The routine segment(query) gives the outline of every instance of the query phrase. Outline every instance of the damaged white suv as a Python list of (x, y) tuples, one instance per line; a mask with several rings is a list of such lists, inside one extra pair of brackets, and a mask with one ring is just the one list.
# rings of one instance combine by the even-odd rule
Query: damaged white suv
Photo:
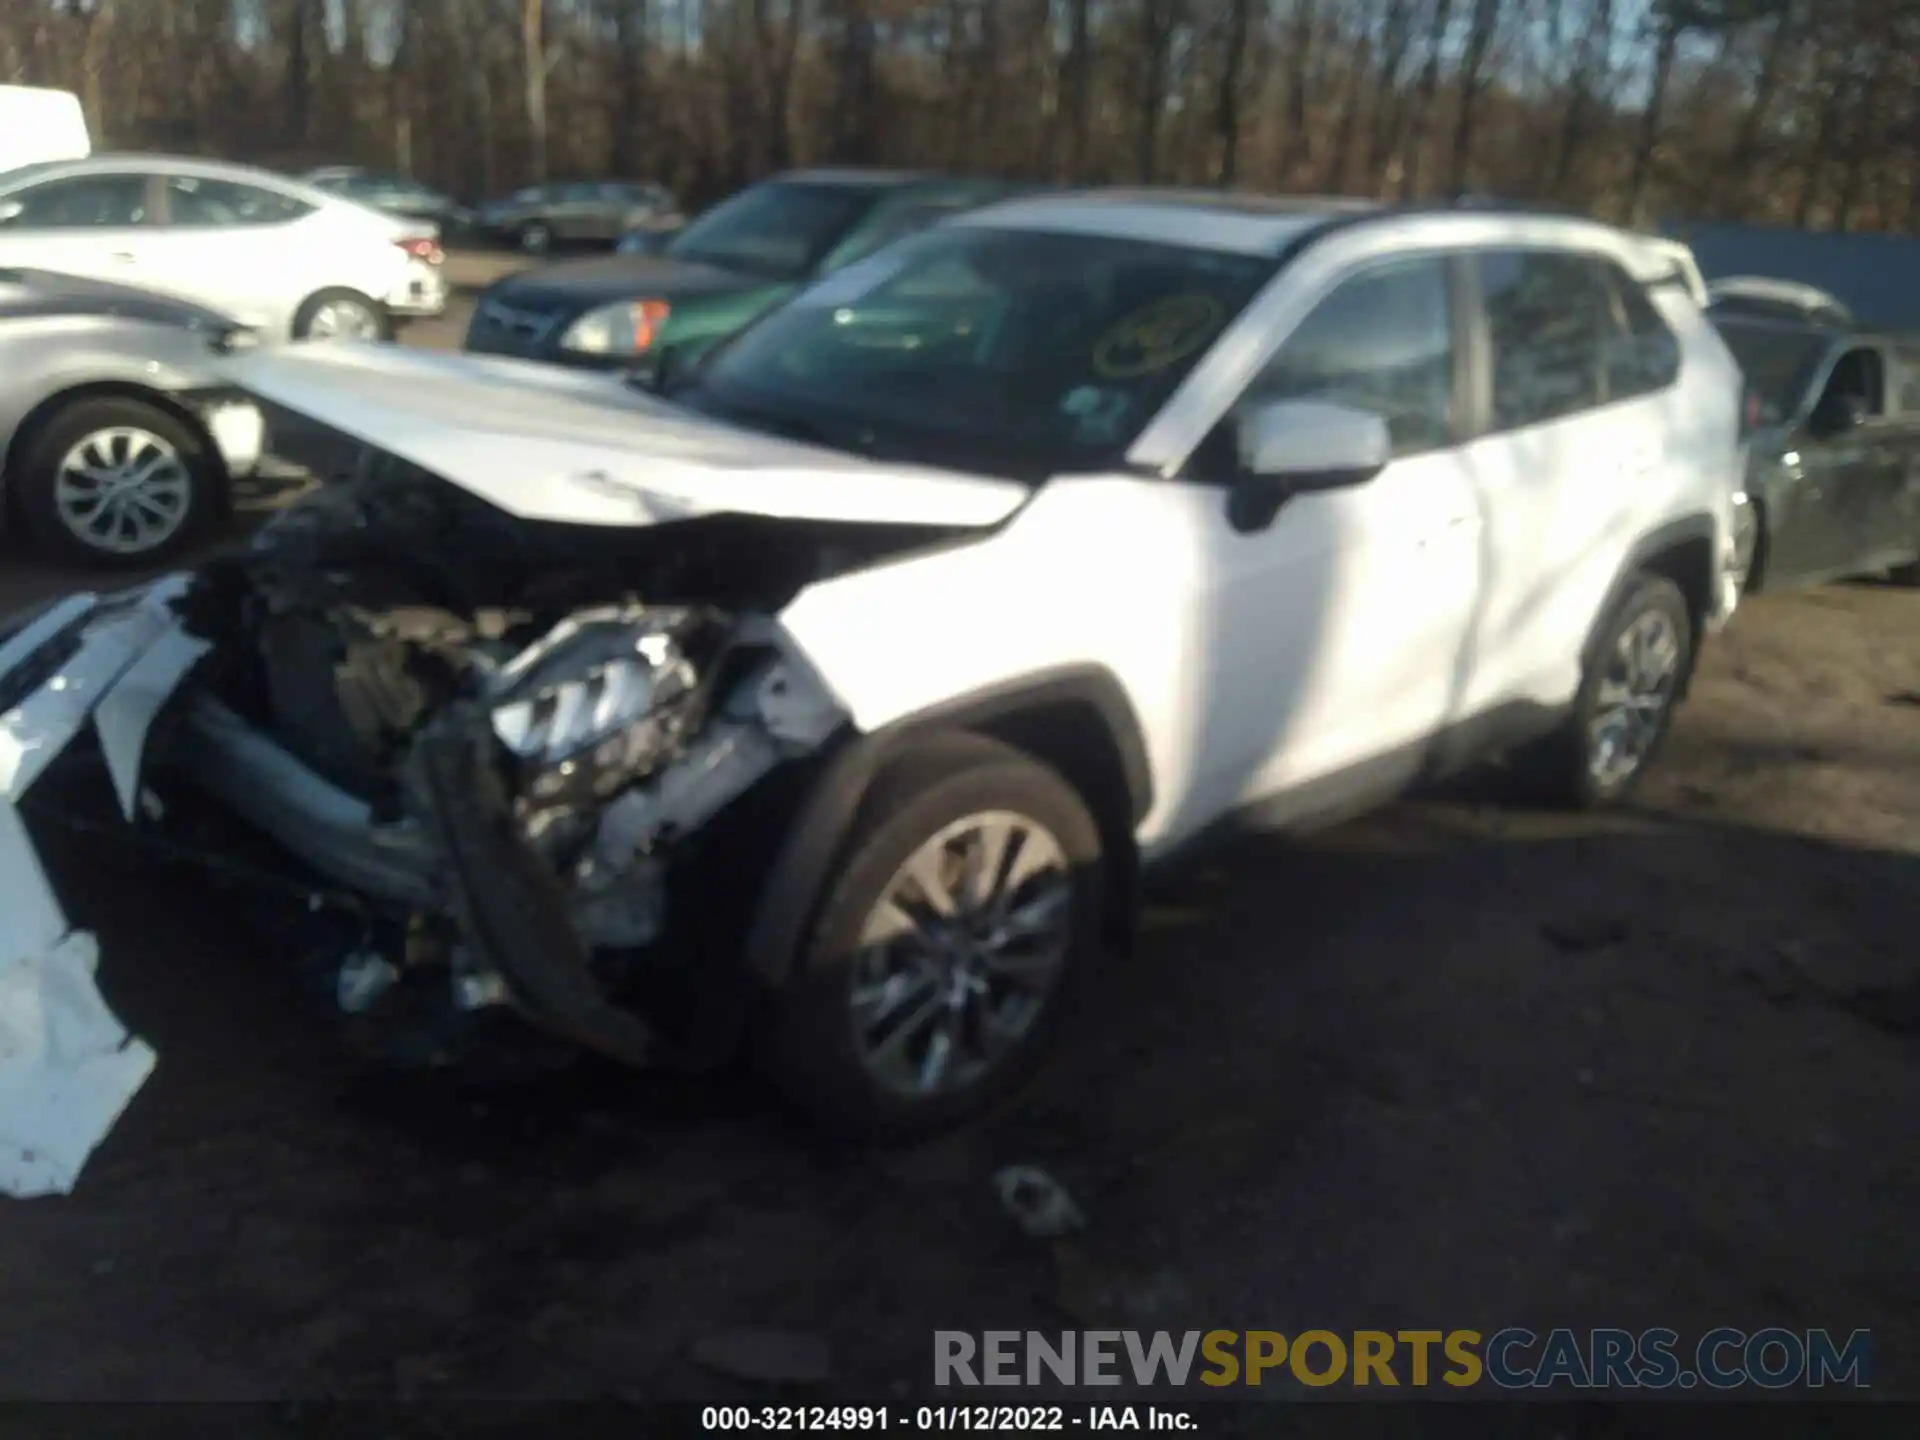
[[(54, 753), (101, 754), (128, 817), (220, 865), (273, 855), (342, 1007), (453, 1041), (485, 1014), (510, 1009), (572, 1043), (638, 1064), (716, 1065), (745, 1047), (804, 1109), (838, 1131), (900, 1136), (951, 1121), (1009, 1085), (1036, 1059), (1075, 985), (1127, 937), (1141, 870), (1233, 816), (1295, 824), (1350, 810), (1480, 755), (1517, 748), (1571, 800), (1620, 796), (1659, 745), (1701, 639), (1731, 612), (1731, 509), (1741, 470), (1738, 371), (1658, 248), (1593, 222), (1488, 211), (1370, 211), (1208, 196), (1115, 193), (1012, 201), (908, 239), (802, 293), (650, 396), (605, 376), (343, 343), (260, 353), (234, 362), (235, 383), (365, 447), (363, 466), (280, 519), (249, 549), (113, 601), (68, 600), (0, 648), (0, 788), (16, 807)], [(62, 926), (13, 810), (0, 813), (7, 942), (52, 947)]]

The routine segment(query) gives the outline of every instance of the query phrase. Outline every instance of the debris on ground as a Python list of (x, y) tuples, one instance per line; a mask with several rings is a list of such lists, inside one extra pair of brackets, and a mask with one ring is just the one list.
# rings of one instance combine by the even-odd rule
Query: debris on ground
[(693, 1359), (705, 1368), (743, 1380), (772, 1384), (816, 1384), (828, 1380), (833, 1372), (831, 1349), (826, 1339), (810, 1333), (742, 1327), (703, 1336), (693, 1345)]
[(86, 1160), (151, 1072), (156, 1055), (145, 1043), (131, 1037), (107, 1008), (93, 980), (99, 956), (92, 935), (84, 932), (71, 932), (47, 950), (8, 957), (0, 968), (0, 1192), (18, 1198), (70, 1193)]
[(1002, 1168), (993, 1177), (994, 1188), (1002, 1206), (1028, 1238), (1051, 1239), (1079, 1231), (1085, 1227), (1085, 1217), (1063, 1185), (1037, 1166), (1015, 1165)]

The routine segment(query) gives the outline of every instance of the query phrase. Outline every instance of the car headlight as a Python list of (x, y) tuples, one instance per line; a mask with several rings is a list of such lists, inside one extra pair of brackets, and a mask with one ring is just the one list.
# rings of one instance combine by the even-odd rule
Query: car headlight
[(661, 299), (618, 302), (592, 310), (572, 323), (561, 336), (560, 344), (563, 349), (583, 354), (600, 355), (639, 355), (653, 347), (670, 313), (670, 305)]
[(692, 723), (700, 689), (698, 671), (680, 647), (679, 632), (687, 620), (685, 612), (662, 610), (635, 616), (630, 612), (607, 611), (570, 618), (499, 669), (492, 679), (492, 725), (496, 736), (523, 768), (525, 792), (544, 804), (558, 804), (581, 795), (604, 797), (664, 760)]

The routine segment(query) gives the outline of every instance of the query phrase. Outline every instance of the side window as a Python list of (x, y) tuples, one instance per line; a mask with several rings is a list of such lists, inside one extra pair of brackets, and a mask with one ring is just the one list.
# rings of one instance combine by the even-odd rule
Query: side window
[(1613, 324), (1606, 355), (1606, 400), (1617, 401), (1657, 392), (1676, 382), (1680, 366), (1679, 344), (1641, 285), (1618, 266), (1607, 264), (1605, 268), (1613, 298)]
[(1387, 421), (1397, 455), (1405, 456), (1448, 445), (1453, 435), (1454, 379), (1453, 331), (1446, 260), (1437, 256), (1378, 265), (1341, 283), (1301, 322), (1250, 387), (1242, 403), (1308, 398), (1334, 401), (1375, 413)]
[(251, 185), (193, 176), (172, 176), (166, 182), (169, 224), (183, 226), (240, 226), (285, 223), (310, 213), (312, 207), (301, 201)]
[(1883, 359), (1877, 349), (1861, 347), (1846, 351), (1836, 363), (1829, 377), (1821, 403), (1832, 404), (1843, 400), (1855, 406), (1868, 418), (1886, 414)]
[(956, 198), (942, 201), (926, 201), (903, 205), (878, 216), (866, 226), (860, 229), (829, 256), (822, 266), (822, 272), (830, 272), (872, 254), (894, 240), (927, 227), (966, 208), (966, 202)]
[(561, 203), (569, 203), (573, 204), (598, 201), (602, 196), (603, 187), (589, 183), (574, 182), (557, 187), (557, 194), (553, 197)]
[(9, 206), (18, 206), (9, 217), (0, 220), (0, 226), (12, 229), (58, 229), (141, 226), (147, 222), (147, 178), (140, 175), (91, 175), (47, 182), (7, 198)]
[(1556, 251), (1490, 251), (1477, 257), (1491, 350), (1493, 428), (1501, 432), (1555, 420), (1605, 403), (1604, 355), (1606, 337), (1613, 328), (1612, 302), (1600, 267), (1582, 255)]

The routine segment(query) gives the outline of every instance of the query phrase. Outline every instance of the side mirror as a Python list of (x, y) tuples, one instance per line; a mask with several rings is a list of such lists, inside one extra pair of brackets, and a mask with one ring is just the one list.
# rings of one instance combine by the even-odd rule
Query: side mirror
[(1836, 437), (1859, 427), (1866, 421), (1866, 408), (1860, 397), (1842, 392), (1827, 392), (1816, 405), (1809, 419), (1809, 432), (1817, 438), (1823, 439)]
[(1240, 478), (1230, 497), (1228, 518), (1237, 530), (1248, 532), (1268, 526), (1287, 499), (1296, 494), (1327, 491), (1362, 484), (1380, 472), (1392, 458), (1392, 439), (1386, 423), (1380, 416), (1339, 403), (1306, 399), (1273, 400), (1244, 411), (1236, 424)]

